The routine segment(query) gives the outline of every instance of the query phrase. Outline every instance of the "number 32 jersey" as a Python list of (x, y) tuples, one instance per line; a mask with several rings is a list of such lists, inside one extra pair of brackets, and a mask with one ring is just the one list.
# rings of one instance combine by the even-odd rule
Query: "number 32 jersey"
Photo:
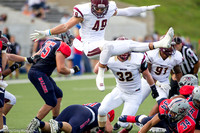
[(151, 68), (151, 74), (154, 79), (162, 83), (169, 83), (169, 76), (171, 71), (176, 65), (180, 65), (182, 62), (182, 56), (180, 52), (176, 50), (176, 52), (172, 55), (167, 58), (168, 59), (163, 60), (163, 59), (160, 55), (159, 49), (154, 49), (156, 50), (147, 51), (145, 54), (146, 58), (145, 58), (147, 62), (151, 64), (152, 65)]
[(141, 65), (145, 59), (144, 60), (144, 55), (141, 53), (131, 53), (127, 61), (122, 62), (117, 59), (117, 56), (114, 56), (110, 58), (107, 65), (109, 68), (113, 73), (115, 77), (117, 84), (116, 86), (122, 91), (127, 93), (131, 92), (130, 93), (134, 92), (138, 89), (140, 89), (141, 85), (141, 78), (140, 71)]

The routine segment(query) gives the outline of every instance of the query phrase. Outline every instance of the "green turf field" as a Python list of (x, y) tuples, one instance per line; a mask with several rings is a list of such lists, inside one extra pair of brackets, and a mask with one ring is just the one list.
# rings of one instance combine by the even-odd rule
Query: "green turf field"
[[(11, 84), (11, 82), (7, 88), (8, 91), (15, 95), (17, 99), (17, 103), (7, 115), (7, 124), (11, 132), (23, 132), (33, 117), (35, 117), (39, 109), (44, 103), (43, 101), (36, 90), (32, 84), (28, 82), (29, 83), (17, 84)], [(61, 106), (61, 110), (65, 108), (67, 106), (73, 104), (82, 104), (90, 102), (101, 102), (101, 101), (105, 95), (111, 91), (115, 86), (115, 80), (112, 78), (106, 78), (105, 80), (106, 88), (107, 88), (104, 92), (100, 92), (96, 87), (95, 81), (95, 77), (94, 79), (74, 80), (56, 81), (58, 86), (63, 90), (63, 98)], [(155, 101), (150, 97), (143, 103), (138, 111), (138, 114), (148, 114), (152, 107)], [(117, 117), (119, 116), (122, 109), (122, 106), (118, 107), (120, 108), (115, 109), (116, 113), (116, 117), (112, 123), (113, 124), (117, 121)], [(52, 118), (51, 117), (51, 113), (49, 113), (49, 115), (43, 120), (47, 121)], [(135, 126), (132, 130), (133, 130), (133, 132), (139, 131), (138, 130)]]

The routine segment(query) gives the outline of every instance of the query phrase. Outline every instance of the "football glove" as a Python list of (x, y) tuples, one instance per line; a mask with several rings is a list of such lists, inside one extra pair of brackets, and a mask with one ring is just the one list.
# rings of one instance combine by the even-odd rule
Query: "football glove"
[(40, 55), (36, 55), (32, 57), (28, 57), (26, 58), (28, 63), (31, 64), (31, 63), (35, 64), (41, 57)]
[(50, 34), (50, 30), (41, 31), (35, 30), (35, 33), (30, 34), (31, 41), (32, 40), (34, 40), (34, 42), (37, 42), (38, 40), (43, 38), (47, 36), (50, 36), (51, 32)]
[(152, 6), (147, 6), (147, 9), (145, 10), (152, 10), (158, 7), (160, 7), (160, 5), (150, 5)]
[(75, 74), (76, 73), (80, 71), (80, 69), (76, 64), (73, 68)]
[(151, 94), (154, 99), (158, 97), (160, 95), (158, 93), (155, 85), (153, 85), (150, 87), (152, 92)]

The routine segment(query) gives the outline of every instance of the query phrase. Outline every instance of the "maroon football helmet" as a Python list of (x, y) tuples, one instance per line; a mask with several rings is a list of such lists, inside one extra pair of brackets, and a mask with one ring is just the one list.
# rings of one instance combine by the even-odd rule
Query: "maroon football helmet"
[(174, 47), (173, 46), (169, 48), (160, 48), (160, 51), (164, 53), (166, 56), (170, 56), (174, 54), (175, 54), (176, 51)]
[[(121, 55), (118, 55), (118, 59), (119, 58), (124, 61), (126, 61), (129, 57), (131, 52), (128, 52)], [(119, 37), (115, 40), (128, 40), (128, 38), (121, 36), (123, 37)]]
[[(108, 10), (109, 4), (108, 0), (91, 0), (91, 12), (98, 18), (103, 18), (105, 14), (106, 14)], [(99, 9), (103, 12), (99, 13), (96, 11), (99, 10)]]

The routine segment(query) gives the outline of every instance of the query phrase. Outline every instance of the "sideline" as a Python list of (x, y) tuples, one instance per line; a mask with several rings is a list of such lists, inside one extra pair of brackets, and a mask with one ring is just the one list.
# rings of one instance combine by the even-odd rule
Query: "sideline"
[[(54, 77), (52, 78), (56, 81), (64, 81), (79, 80), (84, 80), (95, 79), (96, 77), (96, 75), (92, 74), (94, 75), (84, 75), (72, 76), (68, 77), (70, 76), (66, 77)], [(31, 82), (27, 79), (16, 79), (12, 80), (7, 80), (5, 81), (9, 84), (20, 84), (29, 83)], [(103, 77), (108, 78), (114, 78), (114, 75), (112, 74), (105, 74), (105, 76)]]

